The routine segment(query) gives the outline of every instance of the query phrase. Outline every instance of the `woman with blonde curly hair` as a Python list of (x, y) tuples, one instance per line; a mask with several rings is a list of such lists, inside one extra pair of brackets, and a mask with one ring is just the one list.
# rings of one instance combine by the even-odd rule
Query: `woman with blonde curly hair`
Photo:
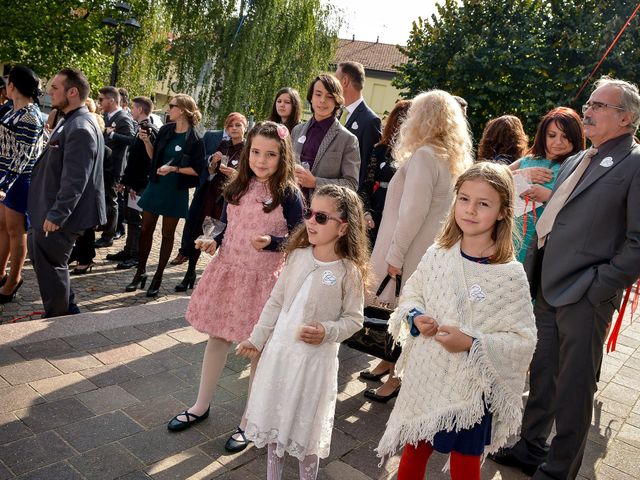
[[(387, 275), (395, 279), (390, 282), (375, 301), (392, 305), (398, 300), (394, 298), (395, 282), (405, 283), (415, 270), (421, 258), (432, 243), (449, 211), (454, 195), (453, 187), (457, 177), (472, 164), (472, 143), (468, 124), (459, 105), (452, 95), (438, 89), (419, 94), (414, 98), (405, 120), (400, 129), (394, 151), (398, 169), (390, 183), (375, 246), (372, 253), (373, 281), (375, 288)], [(372, 371), (361, 372), (361, 378), (376, 381), (389, 374), (387, 382), (376, 390), (372, 389), (365, 391), (365, 396), (373, 401), (386, 402), (398, 394), (401, 382), (394, 375), (394, 364), (382, 360)]]
[(175, 230), (179, 219), (188, 217), (189, 189), (198, 186), (200, 173), (206, 167), (205, 156), (205, 146), (202, 134), (195, 128), (201, 119), (201, 114), (193, 98), (185, 94), (178, 94), (171, 98), (168, 108), (169, 122), (160, 129), (153, 144), (146, 130), (140, 129), (138, 135), (145, 145), (148, 155), (152, 159), (149, 183), (137, 204), (143, 209), (143, 219), (139, 247), (139, 261), (136, 273), (131, 283), (126, 287), (126, 291), (134, 291), (138, 288), (144, 288), (147, 279), (146, 266), (153, 239), (153, 234), (159, 217), (163, 216), (162, 227), (162, 240), (157, 270), (147, 292), (147, 297), (154, 297), (158, 295), (164, 269), (168, 262), (173, 247)]

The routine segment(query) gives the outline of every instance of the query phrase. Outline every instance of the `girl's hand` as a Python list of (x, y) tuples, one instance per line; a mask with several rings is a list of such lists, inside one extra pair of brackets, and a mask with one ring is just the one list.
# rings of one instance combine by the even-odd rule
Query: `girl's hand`
[(295, 175), (299, 185), (306, 188), (316, 188), (316, 177), (309, 171), (305, 169), (300, 165), (295, 165)]
[(517, 172), (525, 177), (530, 183), (539, 184), (543, 184), (549, 182), (553, 179), (553, 172), (551, 169), (540, 167), (531, 167), (527, 168), (517, 170)]
[(370, 212), (365, 212), (365, 214), (366, 228), (369, 230), (373, 229), (375, 227), (375, 223)]
[(174, 172), (175, 167), (174, 166), (166, 165), (162, 165), (162, 166), (158, 168), (156, 173), (161, 176), (164, 176), (170, 173)]
[(469, 351), (473, 342), (473, 338), (461, 332), (458, 327), (450, 326), (440, 326), (434, 338), (438, 342), (450, 353), (457, 353)]
[(243, 340), (236, 348), (236, 354), (240, 356), (248, 358), (252, 360), (256, 358), (260, 355), (260, 351), (250, 342), (247, 340)]
[(215, 240), (196, 240), (195, 243), (195, 247), (200, 250), (211, 255), (214, 255), (217, 248), (217, 244)]
[(225, 166), (220, 165), (219, 169), (221, 173), (228, 177), (232, 177), (236, 175), (237, 171), (231, 167)]
[(250, 241), (252, 245), (257, 251), (261, 251), (271, 243), (271, 236), (267, 235), (261, 235), (263, 236), (258, 236), (252, 237)]
[(388, 273), (392, 278), (396, 278), (397, 276), (401, 275), (402, 271), (401, 268), (388, 264)]
[(532, 185), (530, 188), (522, 193), (520, 196), (527, 197), (533, 201), (539, 203), (546, 203), (549, 199), (551, 195), (551, 190), (541, 185)]
[(325, 329), (320, 323), (316, 322), (311, 325), (306, 325), (301, 328), (299, 336), (300, 340), (308, 344), (315, 345), (321, 344), (323, 342), (325, 335)]
[(419, 331), (422, 335), (427, 337), (434, 336), (438, 330), (439, 325), (436, 320), (432, 318), (425, 315), (419, 315), (414, 318), (414, 324)]

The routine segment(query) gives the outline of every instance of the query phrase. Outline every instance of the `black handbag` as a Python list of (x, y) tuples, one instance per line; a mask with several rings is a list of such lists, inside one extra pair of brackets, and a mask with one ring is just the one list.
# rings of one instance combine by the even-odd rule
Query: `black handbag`
[[(387, 332), (388, 321), (393, 310), (380, 306), (368, 306), (364, 308), (364, 317), (363, 328), (342, 343), (358, 351), (372, 355), (383, 360), (395, 363), (399, 357), (401, 350), (400, 346), (396, 345), (391, 334)], [(383, 280), (376, 293), (376, 298), (380, 295), (392, 278), (388, 274)], [(395, 292), (396, 302), (400, 294), (401, 284), (401, 277), (399, 274), (395, 279)]]

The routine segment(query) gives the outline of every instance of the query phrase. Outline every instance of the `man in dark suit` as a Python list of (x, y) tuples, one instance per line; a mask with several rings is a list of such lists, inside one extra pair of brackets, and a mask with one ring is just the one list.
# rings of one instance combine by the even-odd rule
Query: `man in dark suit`
[(95, 118), (84, 105), (90, 90), (89, 84), (83, 73), (75, 69), (65, 68), (53, 78), (49, 91), (53, 107), (63, 114), (63, 119), (56, 127), (33, 169), (28, 198), (28, 212), (31, 224), (28, 234), (28, 249), (38, 281), (46, 317), (53, 317), (78, 312), (70, 286), (68, 260), (77, 237), (84, 230), (103, 223), (106, 219), (104, 197), (103, 170), (104, 140)]
[[(640, 122), (640, 97), (637, 86), (603, 76), (583, 108), (585, 133), (594, 147), (567, 159), (561, 168), (553, 193), (536, 226), (537, 237), (531, 243), (525, 265), (535, 301), (534, 311), (538, 330), (538, 344), (530, 368), (530, 392), (523, 418), (521, 437), (515, 446), (492, 457), (500, 463), (518, 466), (538, 480), (547, 479), (563, 480), (576, 478), (580, 468), (592, 416), (593, 400), (606, 331), (615, 309), (619, 307), (623, 290), (631, 285), (640, 274), (640, 147), (632, 138)], [(549, 447), (547, 443), (554, 420), (557, 432)]]
[(120, 183), (124, 168), (126, 157), (131, 140), (135, 137), (135, 129), (133, 120), (129, 114), (120, 107), (120, 92), (114, 87), (108, 86), (100, 89), (99, 101), (102, 109), (106, 126), (104, 136), (105, 145), (111, 149), (112, 153), (104, 163), (105, 198), (107, 213), (107, 221), (101, 236), (95, 243), (96, 248), (108, 247), (112, 245), (117, 229), (118, 211), (117, 198), (118, 194), (116, 185)]
[(362, 95), (365, 79), (365, 73), (363, 65), (357, 62), (343, 62), (338, 65), (335, 75), (342, 85), (345, 102), (345, 106), (341, 113), (340, 122), (352, 133), (358, 138), (361, 162), (359, 176), (359, 184), (362, 184), (366, 175), (368, 163), (374, 146), (379, 142), (381, 135), (381, 120), (367, 105)]

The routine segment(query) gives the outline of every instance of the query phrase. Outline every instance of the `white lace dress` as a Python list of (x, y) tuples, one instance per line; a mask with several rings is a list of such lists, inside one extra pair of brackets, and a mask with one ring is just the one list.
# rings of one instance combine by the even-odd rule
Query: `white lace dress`
[[(311, 278), (309, 274), (298, 292), (289, 311), (280, 313), (272, 335), (265, 347), (259, 362), (248, 402), (246, 436), (260, 448), (270, 443), (276, 443), (276, 454), (282, 458), (285, 451), (300, 461), (309, 455), (316, 455), (320, 458), (325, 458), (329, 455), (337, 392), (338, 353), (339, 343), (333, 342), (316, 345), (310, 345), (298, 340), (299, 329), (302, 325), (303, 307), (310, 293)], [(320, 262), (315, 260), (319, 266), (330, 266), (338, 262)]]

